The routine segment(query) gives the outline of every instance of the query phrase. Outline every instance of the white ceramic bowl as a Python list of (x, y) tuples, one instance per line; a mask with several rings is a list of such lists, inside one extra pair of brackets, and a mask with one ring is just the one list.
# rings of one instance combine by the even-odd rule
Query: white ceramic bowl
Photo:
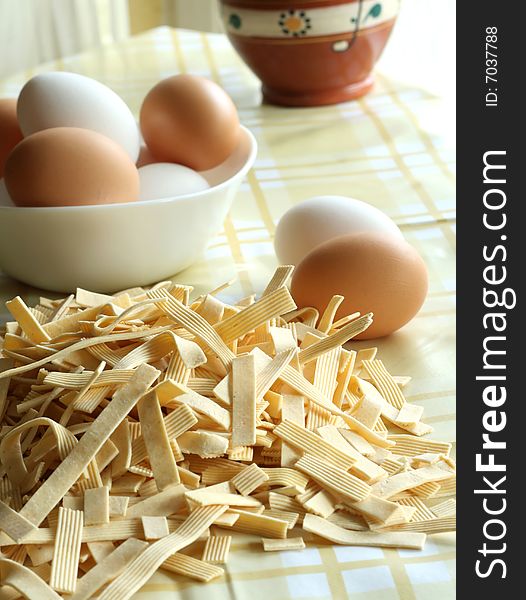
[(219, 166), (202, 174), (212, 186), (204, 191), (168, 199), (121, 204), (34, 208), (10, 206), (4, 192), (0, 196), (0, 233), (0, 269), (7, 274), (27, 284), (51, 291), (70, 292), (79, 287), (100, 292), (113, 292), (130, 287), (145, 285), (165, 279), (186, 268), (198, 259), (210, 241), (220, 230), (242, 180), (254, 162), (257, 150), (256, 141), (248, 129), (242, 127), (239, 145), (229, 158)]

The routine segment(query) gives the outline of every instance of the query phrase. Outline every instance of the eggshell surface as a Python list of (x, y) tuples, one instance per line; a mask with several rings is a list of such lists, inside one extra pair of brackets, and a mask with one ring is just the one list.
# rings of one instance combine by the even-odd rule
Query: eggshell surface
[(237, 146), (240, 133), (237, 111), (233, 102), (223, 89), (214, 82), (198, 76), (184, 74), (165, 79), (152, 88), (143, 101), (140, 114), (140, 124), (145, 143), (159, 162), (172, 162), (187, 166), (197, 171), (211, 169), (227, 159)]
[(137, 160), (140, 148), (140, 134), (134, 117), (127, 105), (113, 90), (97, 81), (78, 74), (66, 72), (48, 72), (37, 75), (28, 81), (20, 92), (17, 108), (18, 118), (22, 132), (26, 136), (45, 129), (59, 127), (73, 127), (89, 129), (105, 135), (113, 140), (127, 152), (133, 162)]
[(392, 235), (399, 239), (403, 239), (402, 234), (396, 224), (384, 213), (375, 207), (365, 202), (348, 197), (331, 195), (312, 197), (298, 204), (290, 209), (283, 215), (276, 228), (274, 245), (277, 256), (281, 264), (288, 264), (297, 265), (308, 253), (321, 244), (329, 240), (342, 235), (363, 232), (376, 232)]
[(26, 138), (16, 146), (6, 162), (5, 179), (7, 190), (14, 203), (18, 206), (42, 207), (118, 203), (137, 201), (139, 194), (139, 176), (135, 165), (123, 149), (112, 140), (96, 132), (87, 129), (73, 128), (55, 128), (38, 132)]
[(189, 168), (184, 166), (171, 163), (156, 163), (139, 168), (140, 188), (139, 200), (152, 200), (175, 197), (177, 196), (199, 192), (209, 188), (207, 181), (201, 175)]
[(18, 123), (16, 110), (17, 100), (13, 98), (4, 98), (0, 100), (0, 178), (3, 177), (4, 167), (7, 157), (16, 144), (22, 140), (23, 136)]
[(377, 233), (358, 233), (335, 238), (317, 247), (301, 261), (294, 273), (291, 284), (291, 293), (298, 307), (312, 306), (322, 313), (333, 295), (339, 294), (346, 298), (337, 312), (336, 319), (356, 311), (364, 314), (370, 312), (374, 313), (374, 322), (356, 339), (370, 339), (389, 335), (410, 321), (418, 312), (426, 297), (428, 285), (427, 269), (423, 260), (414, 248), (403, 240)]

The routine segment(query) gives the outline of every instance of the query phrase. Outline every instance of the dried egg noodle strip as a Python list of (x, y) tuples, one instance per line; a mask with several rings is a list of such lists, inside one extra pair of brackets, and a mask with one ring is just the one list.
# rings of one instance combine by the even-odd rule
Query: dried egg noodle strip
[[(283, 395), (281, 416), (283, 421), (289, 421), (295, 423), (303, 428), (305, 424), (304, 400), (302, 396), (290, 395)], [(294, 446), (282, 441), (281, 458), (281, 467), (291, 467), (301, 456), (301, 452), (297, 450)]]
[(194, 542), (213, 522), (220, 515), (225, 511), (226, 507), (209, 506), (211, 507), (201, 507), (193, 511), (190, 515), (176, 531), (168, 536), (152, 544), (141, 554), (130, 563), (125, 569), (99, 596), (99, 600), (125, 600), (131, 597), (151, 576), (168, 557)]
[(229, 553), (232, 540), (232, 536), (211, 536), (206, 540), (203, 552), (202, 560), (208, 563), (215, 564), (224, 564), (228, 562)]
[(246, 511), (238, 510), (239, 518), (231, 528), (232, 530), (264, 537), (285, 539), (287, 535), (288, 525), (287, 521), (278, 519), (261, 514), (254, 514)]
[(148, 454), (153, 476), (160, 492), (171, 485), (180, 482), (179, 474), (166, 429), (160, 404), (156, 392), (152, 391), (141, 398), (137, 405), (142, 434)]
[(255, 464), (248, 466), (240, 471), (230, 481), (240, 494), (244, 496), (248, 496), (260, 486), (269, 480), (269, 476), (265, 470), (263, 470)]
[(346, 325), (341, 329), (329, 336), (322, 339), (301, 351), (298, 357), (301, 364), (305, 364), (325, 353), (337, 347), (339, 347), (354, 337), (367, 329), (373, 323), (372, 313), (368, 313)]
[(377, 497), (388, 499), (404, 491), (421, 485), (426, 483), (435, 482), (450, 478), (454, 476), (454, 471), (447, 465), (443, 462), (443, 466), (438, 465), (433, 465), (414, 470), (396, 474), (382, 481), (378, 482), (373, 485), (373, 492)]
[(224, 570), (220, 567), (203, 561), (181, 553), (175, 553), (164, 561), (161, 565), (160, 568), (170, 572), (186, 576), (206, 583), (224, 574)]
[[(12, 560), (8, 559), (0, 555), (0, 585), (11, 587), (28, 599), (51, 600), (61, 600), (61, 596), (48, 586), (43, 579), (30, 569)], [(14, 599), (19, 596), (13, 596)]]
[(183, 327), (197, 338), (201, 340), (210, 350), (216, 354), (224, 366), (228, 367), (235, 356), (211, 325), (202, 317), (169, 295), (165, 290), (148, 291), (148, 297), (162, 299), (163, 301), (160, 305), (161, 309), (179, 325)]
[[(28, 430), (43, 426), (49, 427), (53, 435), (60, 458), (64, 460), (77, 444), (77, 440), (73, 434), (64, 427), (51, 419), (44, 417), (38, 417), (28, 421), (11, 429), (2, 439), (0, 443), (0, 460), (6, 471), (11, 482), (16, 485), (21, 487), (23, 492), (28, 491), (32, 488), (27, 486), (27, 482), (31, 480), (35, 472), (29, 472), (24, 459), (20, 442), (21, 436)], [(38, 463), (33, 469), (40, 469)], [(53, 448), (49, 446), (49, 451)]]
[(281, 287), (273, 292), (263, 297), (257, 302), (215, 326), (215, 330), (226, 343), (230, 343), (245, 334), (270, 320), (296, 308), (296, 306), (287, 288)]
[(344, 470), (348, 469), (356, 462), (355, 458), (343, 452), (316, 434), (305, 429), (299, 425), (290, 421), (282, 421), (273, 431), (275, 434), (286, 442), (296, 447), (302, 451), (322, 460), (325, 459), (336, 465)]
[(402, 408), (405, 403), (405, 399), (399, 387), (385, 367), (382, 361), (378, 360), (362, 360), (362, 366), (365, 370), (374, 384), (378, 389), (387, 402), (399, 410)]
[(265, 552), (274, 551), (282, 551), (301, 550), (305, 548), (305, 544), (303, 538), (299, 537), (294, 538), (282, 539), (272, 539), (262, 538), (263, 548)]
[(430, 510), (433, 515), (440, 518), (444, 517), (448, 517), (452, 516), (456, 514), (456, 500), (451, 498), (441, 503), (434, 505)]
[(327, 488), (350, 502), (358, 502), (366, 498), (371, 492), (371, 487), (359, 479), (343, 470), (336, 467), (329, 463), (309, 455), (305, 455), (296, 463), (296, 467), (317, 481), (323, 487)]
[[(79, 390), (88, 384), (94, 372), (84, 371), (81, 373), (67, 373), (55, 372), (47, 373), (43, 381), (44, 384), (50, 385), (72, 390)], [(98, 378), (92, 383), (92, 387), (100, 387), (112, 385), (118, 385), (127, 383), (133, 375), (134, 369), (119, 370), (115, 369), (108, 371), (104, 371), (100, 373)]]
[(262, 293), (262, 297), (266, 296), (278, 289), (285, 286), (292, 273), (294, 269), (294, 265), (279, 265), (276, 269), (272, 277), (266, 287)]
[(51, 567), (50, 586), (57, 591), (70, 594), (75, 592), (76, 587), (77, 573), (82, 536), (83, 522), (83, 512), (59, 507), (58, 520), (55, 542), (53, 559), (51, 563)]
[(253, 355), (244, 355), (234, 359), (232, 365), (232, 428), (231, 443), (233, 447), (254, 445), (256, 442), (256, 383), (255, 360)]
[(20, 297), (19, 296), (5, 303), (5, 306), (17, 321), (24, 334), (33, 342), (38, 343), (50, 341), (50, 337), (41, 326), (41, 325)]
[(365, 546), (395, 548), (414, 549), (421, 550), (425, 542), (426, 535), (422, 533), (383, 533), (350, 531), (342, 528), (326, 520), (311, 514), (306, 514), (303, 524), (303, 528), (308, 531), (335, 543), (352, 546)]
[(335, 415), (340, 416), (345, 421), (349, 428), (363, 436), (366, 440), (381, 447), (388, 447), (394, 445), (366, 427), (352, 416), (346, 413), (327, 401), (315, 386), (314, 386), (297, 371), (288, 365), (284, 370), (281, 377), (282, 380), (311, 401)]
[(54, 361), (66, 357), (73, 352), (94, 346), (104, 343), (116, 341), (123, 341), (143, 338), (152, 336), (166, 331), (168, 327), (162, 327), (154, 329), (127, 333), (112, 334), (95, 338), (89, 338), (81, 340), (53, 354), (52, 357), (47, 357), (29, 364), (26, 364), (0, 373), (0, 379), (16, 376), (38, 368), (43, 367), (52, 360)]
[(70, 600), (87, 600), (91, 597), (101, 588), (120, 574), (125, 569), (127, 565), (144, 551), (148, 546), (147, 542), (133, 538), (129, 538), (105, 557), (103, 561), (97, 561), (99, 563), (78, 580), (75, 593), (71, 596)]
[(38, 526), (54, 507), (59, 503), (61, 499), (80, 476), (91, 460), (120, 423), (158, 376), (159, 371), (148, 365), (140, 365), (131, 381), (117, 391), (111, 402), (101, 413), (75, 447), (45, 482), (28, 501), (22, 509), (20, 514)]
[(340, 306), (344, 300), (344, 297), (340, 295), (334, 295), (329, 302), (325, 310), (321, 316), (318, 325), (318, 329), (323, 333), (327, 334), (331, 328), (337, 311)]
[[(198, 422), (194, 413), (185, 403), (171, 411), (164, 419), (164, 426), (169, 439), (179, 438), (184, 433)], [(147, 458), (147, 452), (144, 438), (141, 433), (132, 443), (132, 450), (131, 463), (136, 464)]]
[(265, 394), (279, 377), (283, 371), (291, 361), (296, 354), (297, 348), (286, 350), (275, 356), (269, 364), (268, 364), (258, 373), (256, 383), (256, 402), (260, 402)]

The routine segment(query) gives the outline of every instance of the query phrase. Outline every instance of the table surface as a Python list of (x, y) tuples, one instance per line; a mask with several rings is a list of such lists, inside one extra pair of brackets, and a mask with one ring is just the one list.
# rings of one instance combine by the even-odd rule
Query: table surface
[[(262, 105), (258, 81), (242, 63), (223, 35), (160, 28), (122, 42), (76, 56), (0, 81), (0, 96), (16, 95), (23, 83), (36, 72), (47, 70), (70, 70), (98, 79), (118, 92), (137, 115), (143, 96), (158, 80), (176, 73), (189, 72), (214, 79), (226, 89), (236, 103), (242, 123), (254, 133), (259, 143), (258, 157), (238, 195), (221, 232), (198, 263), (174, 277), (175, 281), (193, 284), (199, 294), (237, 276), (225, 299), (261, 292), (277, 263), (272, 244), (276, 223), (287, 209), (309, 196), (324, 194), (348, 195), (367, 201), (388, 214), (400, 227), (407, 240), (419, 250), (430, 270), (430, 290), (425, 304), (418, 316), (399, 333), (378, 342), (379, 354), (393, 374), (414, 377), (406, 391), (407, 400), (425, 407), (424, 420), (434, 427), (433, 439), (455, 441), (455, 212), (454, 157), (450, 117), (439, 99), (422, 90), (377, 74), (375, 90), (362, 100), (330, 107), (290, 109)], [(182, 598), (197, 599), (209, 593), (217, 600), (228, 599), (337, 599), (350, 597), (357, 600), (447, 600), (455, 595), (455, 538), (451, 533), (431, 536), (422, 552), (322, 545), (297, 552), (263, 553), (256, 537), (235, 537), (225, 576), (205, 586), (158, 572), (135, 598), (169, 598), (177, 590)], [(3, 302), (19, 293), (27, 302), (36, 303), (40, 292), (0, 274), (0, 319), (7, 318)]]

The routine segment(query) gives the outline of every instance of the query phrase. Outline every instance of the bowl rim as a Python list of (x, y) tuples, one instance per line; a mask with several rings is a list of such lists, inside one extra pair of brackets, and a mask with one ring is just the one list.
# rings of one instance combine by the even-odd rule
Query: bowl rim
[(242, 166), (232, 175), (227, 179), (218, 184), (201, 191), (175, 196), (153, 200), (143, 200), (132, 202), (66, 206), (25, 207), (0, 205), (0, 212), (9, 211), (20, 213), (27, 212), (27, 213), (66, 212), (76, 212), (100, 210), (124, 210), (128, 207), (153, 206), (163, 204), (180, 202), (188, 200), (197, 199), (209, 195), (229, 186), (234, 179), (245, 176), (253, 165), (257, 155), (258, 145), (254, 134), (244, 125), (240, 124), (240, 129), (246, 136), (250, 142), (248, 157)]

